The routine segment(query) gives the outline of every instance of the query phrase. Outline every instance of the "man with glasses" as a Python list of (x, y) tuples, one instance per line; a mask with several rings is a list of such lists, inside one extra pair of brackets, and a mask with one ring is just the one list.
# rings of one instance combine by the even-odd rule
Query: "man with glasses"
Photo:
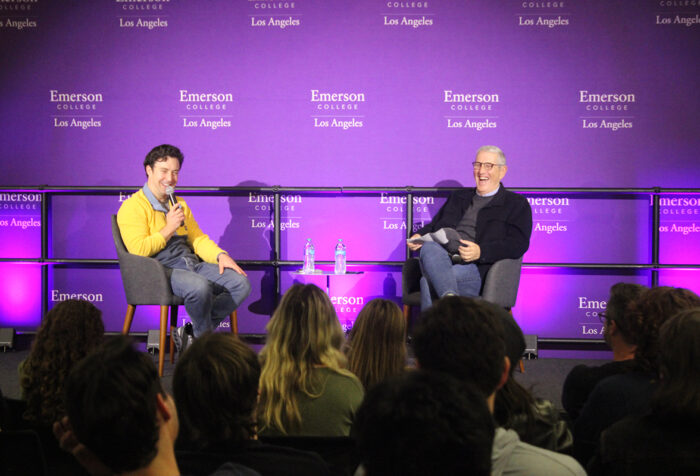
[[(501, 182), (507, 171), (506, 159), (502, 150), (495, 146), (482, 146), (477, 152), (475, 160), (472, 164), (476, 187), (458, 190), (451, 195), (431, 223), (418, 230), (408, 241), (408, 248), (415, 251), (420, 249), (420, 260), (424, 278), (421, 282), (421, 308), (426, 309), (432, 305), (431, 290), (439, 297), (447, 295), (478, 296), (481, 290), (481, 283), (491, 265), (499, 260), (508, 258), (517, 259), (527, 251), (532, 229), (532, 215), (530, 205), (524, 197), (505, 189)], [(441, 231), (447, 248), (435, 241), (417, 241), (425, 235)]]
[(562, 397), (562, 403), (572, 422), (577, 420), (581, 411), (597, 383), (605, 378), (633, 370), (635, 364), (634, 360), (637, 336), (633, 332), (635, 328), (629, 321), (633, 318), (629, 309), (630, 304), (640, 297), (647, 287), (638, 284), (621, 282), (611, 286), (610, 293), (605, 312), (599, 312), (598, 316), (603, 326), (603, 335), (613, 354), (613, 360), (600, 366), (589, 366), (581, 364), (573, 368), (567, 376), (563, 386)]

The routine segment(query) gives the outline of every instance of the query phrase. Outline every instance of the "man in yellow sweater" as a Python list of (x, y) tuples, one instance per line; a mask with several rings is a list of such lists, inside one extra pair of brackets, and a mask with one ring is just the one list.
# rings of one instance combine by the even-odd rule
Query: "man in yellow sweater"
[[(130, 253), (155, 258), (171, 271), (171, 285), (174, 294), (183, 298), (187, 312), (191, 319), (193, 336), (198, 337), (207, 331), (215, 329), (222, 320), (237, 308), (250, 293), (250, 284), (245, 273), (229, 255), (201, 231), (185, 201), (178, 197), (175, 206), (170, 205), (166, 191), (168, 187), (175, 187), (184, 157), (178, 148), (167, 144), (156, 147), (149, 152), (143, 163), (148, 179), (145, 185), (121, 205), (117, 218), (123, 240)], [(181, 342), (187, 332), (184, 327), (177, 329), (176, 344)]]

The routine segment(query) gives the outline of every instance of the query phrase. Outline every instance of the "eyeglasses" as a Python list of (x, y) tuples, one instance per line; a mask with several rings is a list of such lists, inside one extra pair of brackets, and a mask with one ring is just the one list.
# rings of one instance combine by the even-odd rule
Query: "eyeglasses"
[(486, 171), (490, 171), (495, 166), (501, 166), (505, 164), (496, 164), (488, 162), (480, 162), (474, 161), (476, 162), (472, 162), (473, 169), (475, 170), (479, 170), (483, 167)]
[(607, 318), (607, 313), (605, 312), (599, 312), (598, 315), (598, 317), (601, 323), (604, 324)]

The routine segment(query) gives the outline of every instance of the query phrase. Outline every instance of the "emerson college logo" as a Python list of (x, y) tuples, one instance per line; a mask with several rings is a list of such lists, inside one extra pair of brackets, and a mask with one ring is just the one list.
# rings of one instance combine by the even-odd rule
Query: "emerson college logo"
[(636, 102), (636, 94), (628, 92), (595, 92), (587, 90), (578, 90), (578, 102), (583, 107), (584, 115), (580, 116), (582, 128), (587, 130), (598, 129), (608, 130), (613, 132), (625, 129), (632, 129), (634, 125), (633, 122), (632, 107)]
[(169, 4), (171, 0), (114, 0), (119, 9), (118, 22), (119, 28), (136, 29), (140, 30), (142, 29), (151, 30), (168, 28), (168, 20), (160, 17), (164, 15), (164, 6)]
[(183, 128), (200, 128), (214, 130), (231, 127), (230, 115), (221, 112), (226, 112), (229, 106), (234, 100), (233, 94), (229, 92), (192, 92), (185, 89), (180, 89), (178, 93), (179, 102), (185, 113), (180, 115)]
[(390, 28), (401, 28), (420, 29), (434, 26), (434, 14), (430, 12), (429, 8), (434, 2), (422, 1), (379, 0), (382, 10), (382, 26)]
[(103, 102), (103, 97), (102, 93), (85, 92), (67, 92), (56, 90), (49, 90), (49, 97), (50, 103), (57, 113), (52, 115), (53, 123), (53, 127), (58, 128), (76, 128), (84, 130), (102, 127), (102, 115), (97, 114), (98, 108)]
[(500, 97), (498, 93), (484, 92), (456, 92), (445, 88), (442, 95), (443, 103), (447, 107), (449, 112), (444, 117), (447, 129), (465, 129), (475, 131), (481, 131), (485, 129), (494, 129), (498, 127), (497, 121), (498, 117), (495, 110), (500, 102)]
[(301, 26), (302, 20), (301, 14), (296, 13), (297, 5), (297, 1), (252, 0), (248, 0), (249, 6), (251, 13), (249, 14), (250, 20), (249, 26), (258, 29), (265, 28), (270, 29), (270, 28), (282, 30), (293, 29)]
[(518, 17), (518, 27), (544, 28), (549, 29), (568, 27), (570, 24), (570, 13), (568, 13), (568, 8), (570, 1), (548, 0), (524, 0), (518, 3), (519, 7)]
[(315, 89), (310, 89), (310, 101), (315, 110), (311, 117), (313, 120), (313, 127), (323, 129), (334, 128), (346, 131), (350, 129), (360, 128), (364, 127), (364, 116), (361, 112), (361, 107), (366, 100), (364, 92), (328, 92)]
[[(253, 214), (250, 218), (251, 220), (251, 228), (274, 229), (274, 221), (271, 217), (274, 211), (274, 195), (270, 194), (262, 194), (255, 192), (250, 192), (247, 201), (251, 206)], [(297, 206), (302, 204), (302, 197), (298, 194), (293, 195), (280, 195), (280, 210), (285, 216), (281, 215), (280, 226), (280, 231), (284, 231), (290, 229), (296, 229), (300, 228), (300, 216), (294, 216), (298, 213)]]
[(9, 30), (24, 31), (30, 29), (37, 29), (37, 24), (36, 15), (33, 15), (34, 9), (38, 4), (38, 0), (0, 0), (0, 31), (5, 30)]
[(660, 210), (661, 214), (659, 231), (662, 233), (676, 233), (686, 235), (700, 233), (700, 201), (700, 196), (696, 195), (695, 196), (675, 197), (660, 197)]

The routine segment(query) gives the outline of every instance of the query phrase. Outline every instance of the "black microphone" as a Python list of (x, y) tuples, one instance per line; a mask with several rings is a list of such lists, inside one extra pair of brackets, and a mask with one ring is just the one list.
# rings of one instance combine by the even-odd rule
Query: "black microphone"
[[(177, 203), (177, 201), (174, 194), (174, 187), (170, 186), (167, 186), (165, 191), (168, 197), (168, 198), (171, 210)], [(184, 226), (184, 222), (183, 220), (180, 226)], [(185, 225), (185, 229), (187, 230), (187, 228)]]

